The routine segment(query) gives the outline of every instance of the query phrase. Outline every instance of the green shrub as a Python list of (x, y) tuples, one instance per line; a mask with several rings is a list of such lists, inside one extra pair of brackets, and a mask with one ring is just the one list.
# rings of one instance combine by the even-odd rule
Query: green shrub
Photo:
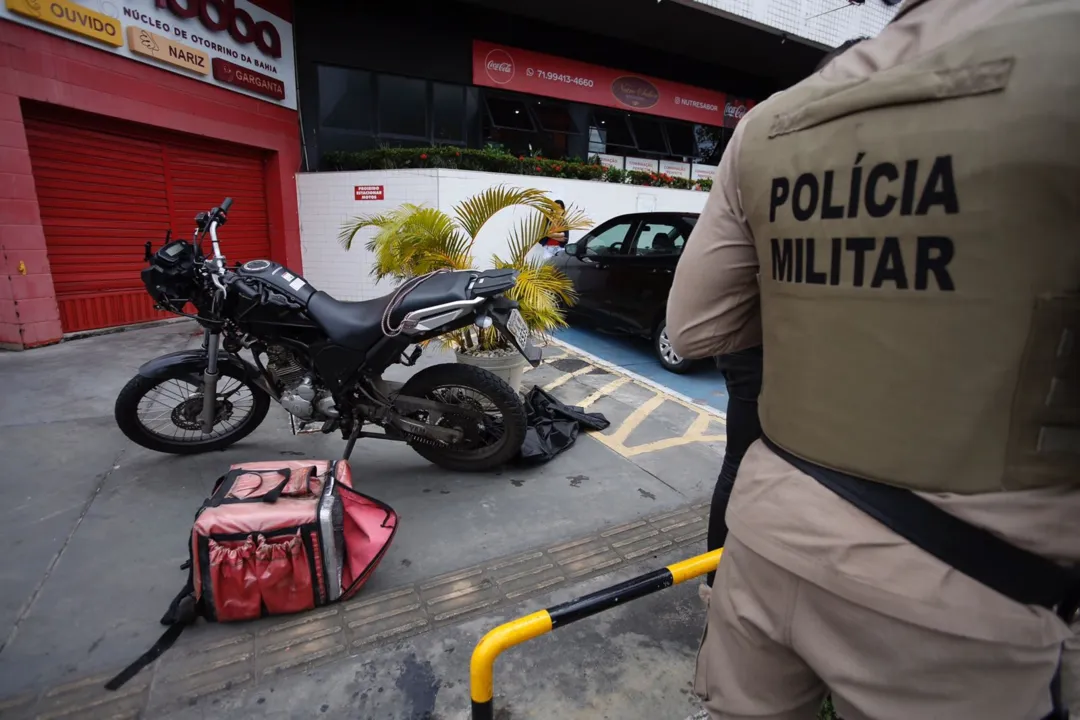
[(597, 162), (589, 163), (573, 160), (559, 160), (544, 158), (536, 154), (529, 156), (515, 156), (499, 148), (468, 149), (451, 146), (439, 146), (426, 148), (385, 148), (355, 152), (334, 151), (323, 154), (323, 163), (326, 169), (338, 171), (439, 168), (562, 178), (686, 189), (699, 189), (707, 191), (711, 186), (711, 180), (693, 181), (656, 173), (645, 173), (604, 167)]

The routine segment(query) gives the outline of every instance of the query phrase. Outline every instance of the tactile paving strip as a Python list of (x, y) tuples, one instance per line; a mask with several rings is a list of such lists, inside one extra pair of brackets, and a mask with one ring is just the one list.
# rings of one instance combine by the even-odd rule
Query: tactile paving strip
[(201, 632), (186, 633), (172, 650), (114, 694), (102, 688), (112, 673), (91, 677), (32, 694), (0, 699), (0, 717), (48, 720), (155, 717), (207, 695), (261, 684), (280, 674), (298, 672), (374, 645), (399, 640), (595, 576), (646, 557), (703, 540), (707, 531), (708, 503), (701, 503), (635, 521), (545, 548), (498, 559), (406, 587), (377, 593), (309, 613), (243, 625), (200, 625)]

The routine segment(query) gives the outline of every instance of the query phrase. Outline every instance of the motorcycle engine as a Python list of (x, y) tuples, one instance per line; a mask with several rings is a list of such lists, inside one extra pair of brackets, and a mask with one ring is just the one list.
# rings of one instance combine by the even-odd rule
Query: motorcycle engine
[(266, 350), (268, 360), (267, 368), (282, 388), (280, 403), (289, 413), (301, 420), (327, 420), (338, 416), (334, 401), (329, 391), (316, 385), (310, 373), (300, 364), (292, 350), (279, 346), (269, 346)]

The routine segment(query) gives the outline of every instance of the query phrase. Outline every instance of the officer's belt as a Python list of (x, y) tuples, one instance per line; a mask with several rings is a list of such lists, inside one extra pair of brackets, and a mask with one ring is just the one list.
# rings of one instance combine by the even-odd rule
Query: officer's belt
[(1017, 547), (993, 534), (957, 518), (909, 490), (869, 480), (817, 465), (794, 455), (764, 436), (762, 441), (781, 458), (912, 543), (963, 574), (1022, 604), (1039, 606), (1053, 610), (1067, 622), (1073, 621), (1080, 602), (1080, 571), (1067, 568), (1038, 555)]

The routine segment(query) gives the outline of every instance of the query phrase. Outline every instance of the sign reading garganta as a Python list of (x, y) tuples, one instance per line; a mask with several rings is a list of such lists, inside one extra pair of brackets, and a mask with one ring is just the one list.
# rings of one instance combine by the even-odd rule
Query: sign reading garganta
[(724, 126), (726, 99), (725, 93), (695, 87), (520, 49), (479, 41), (473, 41), (473, 82), (477, 85), (506, 89), (537, 95), (633, 111), (719, 127)]
[(275, 5), (259, 0), (35, 0), (6, 0), (0, 8), (0, 17), (166, 70), (292, 109), (297, 108), (291, 17), (283, 17), (263, 8)]

